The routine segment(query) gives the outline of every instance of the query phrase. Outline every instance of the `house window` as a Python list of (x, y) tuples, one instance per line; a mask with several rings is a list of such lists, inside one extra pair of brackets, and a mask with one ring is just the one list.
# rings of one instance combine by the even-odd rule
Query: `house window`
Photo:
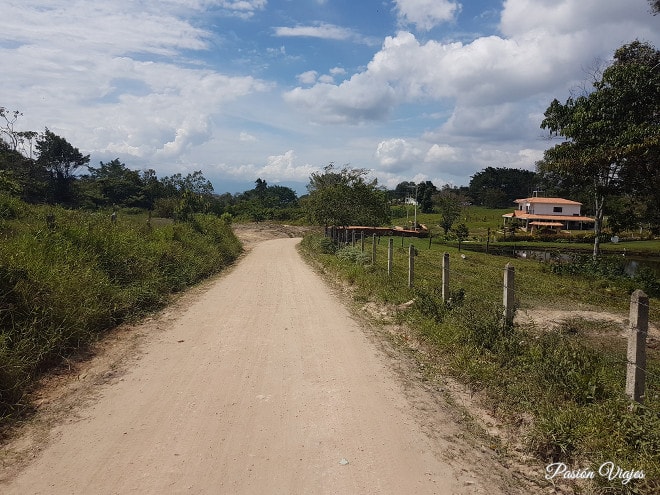
[(554, 206), (556, 207), (553, 207), (553, 213), (562, 213), (563, 208), (558, 206)]

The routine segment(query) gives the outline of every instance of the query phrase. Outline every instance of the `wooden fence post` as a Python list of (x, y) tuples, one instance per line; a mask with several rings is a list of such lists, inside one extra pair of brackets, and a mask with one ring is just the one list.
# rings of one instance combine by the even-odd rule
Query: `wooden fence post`
[(377, 241), (375, 232), (372, 236), (372, 264), (375, 265), (376, 261), (376, 257)]
[(414, 265), (415, 249), (414, 245), (410, 244), (409, 247), (409, 264), (408, 283), (408, 287), (411, 288), (414, 286)]
[(515, 309), (515, 268), (508, 262), (505, 267), (504, 274), (503, 302), (504, 306), (504, 322), (506, 326), (510, 326), (513, 324)]
[(362, 231), (361, 234), (361, 252), (364, 253), (364, 231)]
[(627, 361), (626, 394), (631, 400), (642, 403), (645, 395), (646, 365), (646, 344), (648, 329), (649, 305), (649, 298), (642, 290), (637, 290), (631, 295), (630, 312), (629, 318), (630, 324), (628, 336)]
[(388, 248), (388, 276), (392, 276), (393, 260), (393, 238), (389, 237)]
[(355, 232), (356, 231), (352, 230), (352, 247), (356, 246), (355, 245), (356, 240), (355, 237)]
[(442, 266), (442, 301), (446, 303), (449, 296), (449, 253), (445, 252), (443, 255)]

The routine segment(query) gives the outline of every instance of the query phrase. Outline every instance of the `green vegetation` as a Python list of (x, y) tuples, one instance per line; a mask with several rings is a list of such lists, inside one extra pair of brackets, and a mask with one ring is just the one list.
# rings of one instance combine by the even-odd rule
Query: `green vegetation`
[(499, 167), (501, 168), (488, 167), (471, 177), (468, 192), (475, 204), (493, 208), (502, 208), (512, 205), (515, 200), (531, 196), (531, 194), (538, 186), (539, 179), (533, 171)]
[[(394, 321), (406, 324), (431, 351), (425, 354), (439, 371), (462, 381), (481, 397), (482, 404), (510, 428), (517, 429), (527, 451), (539, 460), (539, 465), (560, 461), (572, 466), (598, 468), (604, 461), (611, 461), (626, 469), (643, 470), (647, 477), (624, 486), (619, 481), (595, 480), (606, 493), (654, 493), (660, 489), (660, 466), (657, 455), (660, 450), (660, 352), (650, 348), (648, 357), (647, 400), (633, 409), (624, 394), (626, 363), (626, 343), (611, 326), (573, 318), (553, 330), (544, 329), (531, 321), (518, 323), (512, 329), (504, 325), (502, 306), (502, 278), (505, 258), (472, 252), (462, 259), (455, 248), (435, 244), (429, 249), (427, 239), (395, 239), (394, 269), (392, 277), (387, 276), (387, 241), (377, 245), (377, 264), (372, 265), (351, 248), (340, 249), (354, 254), (336, 256), (321, 236), (310, 235), (303, 240), (302, 250), (323, 265), (325, 270), (350, 284), (356, 303), (372, 301), (392, 308)], [(549, 265), (530, 260), (512, 260), (516, 273), (516, 303), (519, 310), (588, 308), (626, 316), (629, 309), (630, 288), (597, 274), (555, 273)], [(440, 296), (442, 251), (451, 253), (450, 300), (444, 304)], [(415, 289), (407, 288), (407, 253), (411, 241), (419, 252), (415, 260)], [(651, 297), (650, 319), (657, 325), (660, 321), (660, 299)], [(501, 444), (496, 447), (504, 454), (509, 445)], [(402, 304), (414, 300), (413, 306)]]
[(228, 223), (214, 216), (191, 213), (187, 222), (176, 223), (160, 219), (148, 220), (146, 214), (130, 215), (119, 212), (115, 221), (111, 219), (112, 209), (89, 213), (52, 206), (31, 206), (18, 199), (0, 195), (0, 358), (0, 418), (18, 417), (27, 407), (26, 393), (40, 373), (74, 351), (94, 340), (106, 329), (160, 307), (166, 303), (170, 294), (183, 289), (216, 272), (239, 256), (241, 248)]
[(660, 173), (658, 165), (660, 154), (660, 71), (656, 70), (660, 64), (660, 52), (649, 44), (636, 41), (619, 48), (614, 55), (614, 62), (603, 71), (601, 79), (593, 82), (594, 90), (587, 95), (571, 98), (564, 104), (555, 99), (547, 109), (541, 127), (556, 135), (563, 137), (567, 140), (547, 150), (538, 166), (545, 182), (556, 189), (589, 191), (594, 207), (595, 226), (594, 257), (599, 254), (600, 235), (608, 205), (618, 203), (618, 211), (614, 211), (612, 226), (617, 230), (647, 223), (655, 235), (660, 231), (658, 205), (660, 201)]
[(199, 170), (185, 175), (179, 173), (159, 178), (153, 168), (141, 171), (132, 170), (117, 158), (107, 163), (100, 162), (98, 167), (91, 167), (89, 155), (84, 155), (64, 138), (55, 134), (47, 128), (43, 133), (16, 130), (16, 126), (22, 114), (18, 111), (9, 111), (0, 105), (0, 193), (19, 198), (30, 204), (51, 204), (93, 211), (100, 208), (130, 208), (151, 210), (155, 216), (183, 221), (198, 213), (212, 213), (244, 221), (261, 221), (266, 220), (300, 222), (304, 215), (295, 192), (290, 188), (277, 185), (271, 186), (259, 177), (255, 182), (255, 188), (241, 193), (216, 195), (210, 181)]
[(366, 180), (367, 171), (362, 169), (351, 169), (347, 167), (337, 170), (332, 163), (324, 168), (323, 173), (312, 173), (308, 187), (309, 194), (305, 202), (305, 208), (308, 218), (312, 221), (327, 227), (331, 225), (340, 226), (356, 225), (371, 226), (379, 226), (389, 221), (390, 215), (390, 209), (385, 192), (378, 187), (377, 180)]

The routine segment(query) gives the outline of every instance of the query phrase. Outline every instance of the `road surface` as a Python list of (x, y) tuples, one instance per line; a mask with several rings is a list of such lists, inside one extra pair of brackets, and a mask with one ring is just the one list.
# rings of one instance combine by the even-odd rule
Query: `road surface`
[[(15, 463), (20, 466), (4, 476), (0, 489), (2, 494), (362, 494), (438, 494), (511, 493), (491, 471), (490, 463), (457, 438), (443, 439), (442, 425), (453, 421), (440, 410), (417, 410), (389, 358), (325, 283), (301, 258), (296, 249), (297, 239), (266, 240), (255, 245), (236, 266), (181, 303), (143, 335), (137, 354), (124, 369), (112, 367), (89, 385), (73, 385), (87, 390), (78, 404), (72, 404), (39, 434), (32, 434), (32, 458)], [(89, 383), (91, 371), (76, 380)]]

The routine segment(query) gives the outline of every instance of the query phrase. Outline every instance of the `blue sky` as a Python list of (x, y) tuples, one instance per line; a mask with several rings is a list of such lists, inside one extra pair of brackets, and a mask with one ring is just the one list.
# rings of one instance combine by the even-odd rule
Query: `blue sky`
[(370, 169), (381, 184), (391, 188), (403, 180), (431, 180), (437, 185), (468, 185), (471, 175), (488, 166), (531, 169), (550, 145), (539, 126), (543, 112), (553, 98), (563, 99), (589, 85), (595, 69), (611, 58), (616, 48), (637, 38), (660, 47), (660, 16), (651, 16), (647, 0), (269, 0), (114, 0), (108, 3), (85, 0), (4, 0), (0, 22), (1, 106), (23, 112), (18, 128), (42, 131), (45, 126), (91, 156), (93, 165), (119, 157), (130, 169), (154, 168), (160, 176), (202, 170), (219, 193), (249, 190), (259, 176), (271, 184), (289, 185), (303, 194), (310, 174), (330, 163)]

